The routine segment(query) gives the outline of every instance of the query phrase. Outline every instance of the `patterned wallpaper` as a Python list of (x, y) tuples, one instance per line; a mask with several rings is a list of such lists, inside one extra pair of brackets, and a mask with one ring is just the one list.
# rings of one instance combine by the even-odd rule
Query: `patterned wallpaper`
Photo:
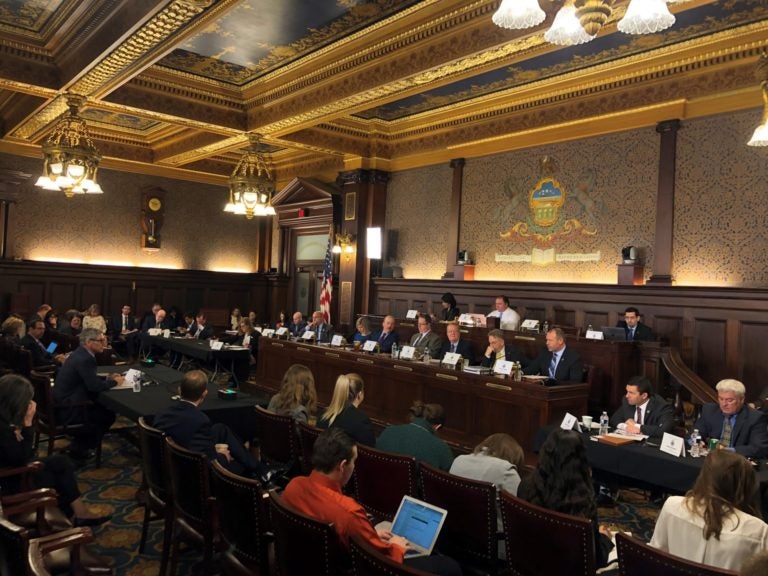
[[(227, 192), (224, 188), (178, 180), (99, 169), (99, 182), (104, 190), (104, 195), (81, 196), (69, 200), (61, 193), (45, 191), (35, 187), (34, 183), (41, 170), (41, 160), (0, 154), (0, 169), (19, 170), (34, 175), (18, 189), (18, 202), (11, 211), (13, 236), (9, 240), (14, 258), (169, 268), (200, 269), (222, 271), (252, 272), (256, 269), (255, 252), (257, 233), (254, 221), (223, 212)], [(140, 249), (140, 207), (141, 189), (148, 186), (159, 186), (166, 191), (164, 221), (160, 231), (162, 249), (154, 254)]]
[(673, 272), (677, 285), (764, 287), (768, 285), (768, 163), (768, 149), (745, 146), (760, 119), (759, 110), (719, 116), (686, 122), (678, 134), (678, 177), (676, 181)]
[(388, 185), (386, 223), (386, 230), (397, 230), (398, 241), (396, 261), (403, 269), (404, 278), (440, 278), (446, 270), (446, 244), (448, 236), (447, 224), (449, 220), (452, 183), (452, 169), (446, 164), (432, 166), (394, 173)]

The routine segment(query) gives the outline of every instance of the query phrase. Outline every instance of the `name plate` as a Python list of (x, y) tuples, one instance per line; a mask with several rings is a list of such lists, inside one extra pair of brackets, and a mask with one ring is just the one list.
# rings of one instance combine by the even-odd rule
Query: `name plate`
[(413, 360), (416, 348), (408, 345), (404, 345), (401, 350), (399, 358), (405, 360)]
[(209, 341), (211, 350), (221, 350), (223, 346), (224, 343), (221, 341), (217, 341), (211, 340)]
[(339, 347), (344, 345), (345, 344), (345, 340), (343, 336), (339, 334), (335, 334), (332, 338), (331, 342), (331, 346), (335, 346)]
[(315, 332), (311, 330), (306, 330), (308, 331), (305, 331), (301, 338), (307, 341), (315, 339)]
[(599, 331), (591, 330), (587, 330), (585, 336), (586, 339), (603, 340), (604, 340), (604, 336), (603, 332)]
[(581, 432), (581, 427), (577, 418), (573, 415), (567, 412), (560, 425), (560, 428), (567, 430), (574, 430), (574, 426), (578, 432)]
[(162, 329), (158, 328), (149, 328), (147, 333), (151, 336), (160, 336), (162, 332)]
[(685, 457), (685, 443), (684, 439), (672, 434), (665, 432), (663, 435), (660, 450), (673, 456), (680, 457)]
[(368, 340), (364, 342), (362, 349), (367, 352), (373, 352), (375, 351), (378, 344), (379, 343), (375, 340)]
[(450, 366), (454, 368), (461, 362), (462, 356), (458, 353), (447, 352), (444, 356), (442, 361), (442, 365), (446, 366)]
[(164, 329), (162, 332), (162, 336), (165, 338), (170, 338), (170, 333), (171, 333), (170, 329)]
[(501, 374), (506, 376), (510, 376), (512, 371), (513, 363), (512, 361), (504, 360), (499, 360), (494, 363), (493, 370), (495, 374)]
[(274, 335), (275, 331), (275, 330), (270, 328), (266, 328), (261, 332), (264, 337), (270, 338)]
[(263, 330), (264, 330), (261, 326), (257, 326), (253, 329), (261, 334), (263, 334)]
[(538, 320), (532, 319), (525, 319), (520, 326), (522, 329), (531, 330), (538, 330), (539, 322)]
[(289, 331), (287, 327), (283, 326), (275, 330), (275, 334), (279, 337), (287, 335)]
[(416, 319), (418, 316), (418, 310), (408, 310), (406, 314), (406, 319)]

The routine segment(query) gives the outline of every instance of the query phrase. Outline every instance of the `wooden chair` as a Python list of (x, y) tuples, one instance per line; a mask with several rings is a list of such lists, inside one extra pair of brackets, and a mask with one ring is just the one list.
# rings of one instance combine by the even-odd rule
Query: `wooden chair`
[[(167, 476), (169, 480), (170, 500), (173, 506), (174, 519), (173, 526), (179, 529), (182, 535), (203, 550), (203, 573), (209, 573), (212, 567), (212, 561), (217, 542), (217, 536), (215, 532), (211, 515), (213, 503), (209, 473), (210, 465), (205, 454), (191, 451), (180, 446), (166, 435), (165, 440)], [(179, 551), (179, 538), (174, 536), (171, 549), (171, 574), (175, 576)]]
[(506, 546), (507, 566), (510, 573), (516, 576), (537, 576), (552, 574), (567, 574), (571, 576), (593, 576), (596, 572), (594, 530), (590, 520), (556, 512), (531, 504), (502, 490), (500, 497), (500, 502)]
[(167, 569), (173, 531), (173, 509), (166, 480), (165, 445), (165, 434), (147, 424), (143, 416), (138, 419), (138, 432), (144, 482), (146, 486), (144, 505), (144, 514), (141, 539), (139, 545), (139, 553), (143, 554), (148, 534), (149, 524), (152, 520), (163, 518), (164, 523), (163, 543), (161, 554), (161, 563), (159, 576), (164, 576)]
[[(275, 538), (275, 556), (279, 576), (338, 576), (342, 571), (340, 564), (340, 546), (338, 537), (332, 525), (315, 520), (292, 508), (273, 492), (270, 498), (270, 508)], [(301, 543), (298, 553), (296, 547), (297, 543)]]
[[(45, 535), (49, 533), (73, 527), (71, 522), (59, 508), (56, 491), (51, 488), (41, 488), (33, 490), (32, 477), (45, 466), (42, 462), (34, 461), (23, 466), (10, 468), (0, 468), (0, 478), (6, 478), (19, 477), (17, 484), (20, 492), (0, 497), (0, 508), (6, 518), (18, 525), (29, 530), (32, 537)], [(32, 500), (43, 503), (43, 507), (26, 506), (27, 502)]]
[(375, 522), (386, 520), (391, 521), (394, 517), (404, 495), (419, 497), (416, 460), (410, 456), (391, 453), (364, 446), (358, 445), (358, 455), (355, 466), (354, 476), (355, 480), (356, 500), (365, 508), (366, 512), (374, 517)]
[(85, 558), (91, 556), (86, 550), (85, 545), (93, 541), (93, 536), (90, 528), (74, 528), (69, 530), (30, 540), (27, 555), (28, 573), (32, 576), (48, 576), (61, 573), (52, 562), (52, 556), (63, 552), (68, 561), (69, 570), (65, 573), (89, 575), (113, 575), (112, 569), (103, 564), (97, 567), (90, 565)]
[(350, 540), (350, 550), (352, 565), (352, 575), (357, 576), (426, 576), (430, 573), (410, 567), (404, 564), (398, 563), (383, 555), (355, 534)]
[(299, 470), (299, 455), (298, 436), (294, 419), (290, 416), (276, 414), (256, 405), (256, 425), (260, 446), (261, 459), (273, 466), (278, 466), (285, 469), (285, 475), (289, 477)]
[(223, 552), (221, 564), (226, 576), (240, 576), (265, 575), (269, 573), (268, 550), (270, 539), (267, 534), (268, 530), (268, 505), (269, 493), (264, 490), (260, 482), (237, 475), (225, 469), (219, 462), (214, 461), (211, 474), (213, 491), (215, 496), (218, 524)]
[(683, 559), (648, 545), (633, 537), (622, 533), (616, 533), (616, 542), (619, 564), (619, 572), (621, 576), (647, 576), (651, 574), (655, 576), (716, 576), (737, 575), (737, 572), (709, 566)]
[(419, 466), (419, 478), (422, 497), (425, 501), (449, 511), (437, 543), (438, 549), (450, 551), (450, 555), (460, 562), (469, 564), (485, 573), (496, 574), (503, 568), (498, 559), (497, 491), (493, 484), (464, 478), (450, 474), (422, 462)]
[(300, 421), (298, 422), (299, 448), (299, 456), (303, 473), (308, 475), (312, 470), (312, 453), (315, 441), (323, 430)]
[[(32, 371), (28, 377), (34, 388), (34, 399), (37, 405), (34, 441), (35, 450), (39, 446), (41, 435), (45, 435), (47, 442), (47, 455), (51, 456), (54, 450), (55, 439), (83, 429), (88, 424), (58, 424), (56, 416), (56, 406), (53, 396), (53, 390), (49, 377), (36, 372)], [(96, 461), (97, 467), (101, 467), (102, 449), (101, 442), (96, 449)], [(72, 407), (90, 405), (91, 403), (67, 405)]]

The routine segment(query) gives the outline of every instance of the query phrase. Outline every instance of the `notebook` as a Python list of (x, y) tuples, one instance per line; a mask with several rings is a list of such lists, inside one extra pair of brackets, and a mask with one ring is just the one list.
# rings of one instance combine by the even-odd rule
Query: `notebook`
[(387, 523), (380, 523), (377, 527), (388, 528), (392, 534), (405, 538), (409, 544), (409, 548), (404, 556), (411, 558), (430, 555), (434, 547), (447, 514), (447, 510), (443, 509), (406, 495), (402, 500), (390, 528)]

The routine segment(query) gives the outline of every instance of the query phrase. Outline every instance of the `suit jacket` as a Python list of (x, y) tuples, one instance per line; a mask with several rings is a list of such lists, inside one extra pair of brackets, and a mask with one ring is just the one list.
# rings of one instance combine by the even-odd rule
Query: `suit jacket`
[(327, 323), (323, 323), (323, 324), (317, 327), (310, 325), (306, 326), (306, 330), (311, 330), (315, 332), (316, 342), (330, 342), (332, 338), (333, 334), (333, 326)]
[[(650, 327), (640, 322), (636, 326), (633, 341), (654, 341), (656, 338)], [(625, 336), (628, 341), (629, 339), (629, 329), (627, 326), (625, 321), (619, 321), (616, 327), (623, 327), (625, 330)]]
[[(583, 367), (579, 354), (567, 345), (556, 367), (555, 379), (570, 382), (581, 382), (583, 375)], [(548, 375), (549, 371), (549, 366), (552, 359), (552, 353), (545, 349), (539, 355), (534, 361), (524, 368), (524, 374), (533, 375), (537, 374), (544, 375)]]
[(171, 329), (171, 323), (167, 319), (160, 323), (160, 325), (158, 326), (153, 316), (148, 316), (142, 324), (141, 330), (145, 332), (152, 328), (157, 327), (161, 329)]
[[(376, 442), (373, 425), (371, 421), (366, 414), (354, 405), (350, 404), (335, 418), (332, 427), (342, 429), (353, 439), (357, 442), (368, 446), (375, 447)], [(317, 424), (318, 428), (325, 429), (329, 428), (329, 422), (325, 419), (320, 419)]]
[(97, 362), (94, 356), (84, 347), (80, 346), (69, 355), (56, 376), (53, 392), (54, 399), (59, 404), (84, 403), (90, 401), (95, 401), (100, 392), (110, 389), (117, 383), (113, 380), (97, 376)]
[(302, 321), (296, 324), (292, 322), (288, 325), (288, 329), (292, 336), (296, 337), (300, 337), (306, 331), (307, 327), (307, 322), (302, 320)]
[(377, 330), (369, 336), (368, 340), (374, 340), (379, 342), (381, 353), (390, 353), (393, 344), (399, 343), (399, 334), (394, 330), (382, 338), (382, 330)]
[[(467, 359), (470, 364), (475, 364), (476, 360), (473, 347), (473, 342), (466, 340), (460, 338), (457, 344), (456, 352), (461, 354), (462, 358)], [(451, 346), (451, 341), (445, 341), (442, 345), (439, 355), (440, 360), (444, 357), (447, 352), (450, 352)]]
[[(672, 405), (665, 401), (664, 398), (656, 394), (652, 394), (650, 397), (644, 413), (644, 421), (641, 427), (641, 433), (647, 435), (652, 438), (660, 438), (664, 432), (670, 432), (673, 427), (674, 411)], [(629, 404), (625, 396), (621, 405), (610, 418), (610, 425), (614, 428), (620, 423), (626, 422), (629, 419), (635, 419), (636, 413), (636, 407)]]
[(198, 324), (195, 324), (194, 331), (189, 331), (187, 335), (193, 336), (194, 338), (203, 340), (211, 338), (213, 335), (213, 328), (207, 324), (201, 328)]
[(215, 442), (211, 429), (212, 424), (208, 416), (196, 406), (188, 402), (179, 400), (166, 409), (160, 412), (154, 417), (153, 426), (167, 434), (181, 446), (193, 451), (205, 453), (211, 461), (216, 458)]
[[(113, 336), (119, 336), (122, 331), (122, 314), (118, 314), (110, 319), (108, 330)], [(136, 323), (135, 318), (129, 314), (126, 325), (128, 330), (132, 330), (136, 329)]]
[[(254, 359), (258, 357), (259, 344), (261, 336), (260, 332), (254, 331), (251, 335), (248, 347)], [(244, 336), (238, 336), (234, 343), (236, 345), (243, 345)]]
[[(438, 359), (442, 345), (442, 339), (437, 334), (430, 330), (420, 341), (417, 349), (423, 352), (423, 351), (428, 350), (431, 357)], [(417, 332), (410, 338), (410, 345), (414, 346), (416, 341), (423, 335), (419, 332)]]
[(37, 342), (29, 333), (20, 340), (20, 345), (31, 353), (32, 362), (34, 367), (54, 364), (54, 360), (53, 355), (47, 352), (42, 346), (42, 344)]
[[(514, 346), (505, 345), (505, 360), (515, 362), (520, 362), (522, 367), (525, 368), (531, 361), (524, 355), (520, 349)], [(493, 367), (496, 361), (495, 354), (488, 358), (483, 354), (481, 361), (481, 366), (491, 368)]]
[(457, 306), (452, 308), (446, 308), (441, 310), (441, 320), (446, 321), (451, 321), (455, 320), (460, 316), (460, 312)]
[[(762, 458), (768, 455), (768, 415), (760, 411), (752, 409), (745, 405), (737, 415), (731, 434), (731, 445), (736, 452), (746, 457), (757, 458)], [(721, 439), (724, 417), (717, 403), (708, 403), (703, 406), (701, 414), (694, 427), (698, 429), (704, 439), (714, 438)]]

